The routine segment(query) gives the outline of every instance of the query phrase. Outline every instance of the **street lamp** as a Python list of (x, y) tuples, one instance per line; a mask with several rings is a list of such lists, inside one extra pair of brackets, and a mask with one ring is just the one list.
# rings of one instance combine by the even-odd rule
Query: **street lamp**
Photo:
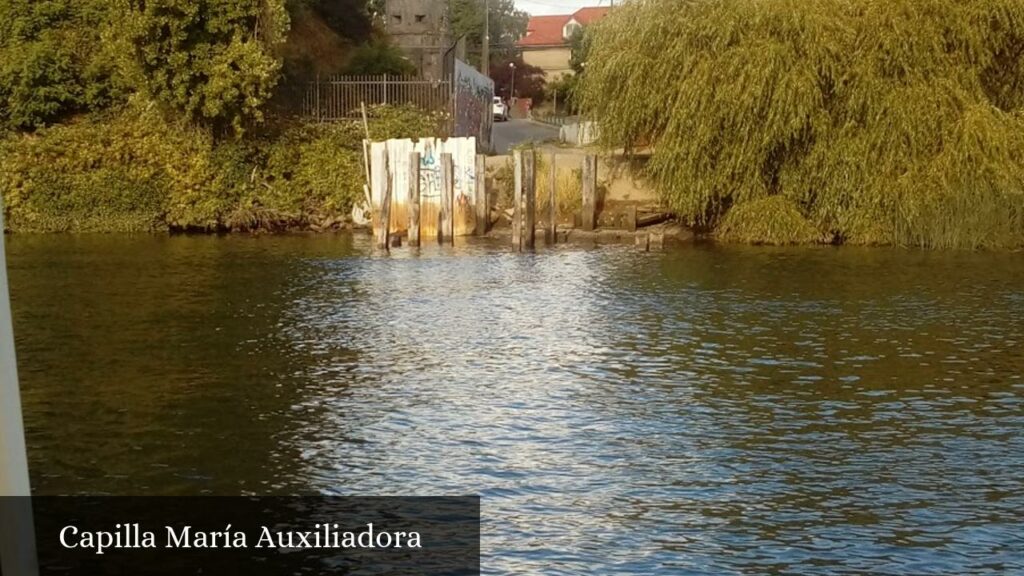
[(484, 0), (484, 23), (483, 40), (481, 50), (481, 59), (480, 70), (481, 74), (489, 77), (491, 73), (490, 70), (490, 33), (489, 10), (489, 0)]
[(515, 98), (514, 93), (515, 76), (515, 72), (516, 66), (514, 62), (509, 62), (509, 66), (511, 70), (511, 75), (510, 98), (510, 102)]

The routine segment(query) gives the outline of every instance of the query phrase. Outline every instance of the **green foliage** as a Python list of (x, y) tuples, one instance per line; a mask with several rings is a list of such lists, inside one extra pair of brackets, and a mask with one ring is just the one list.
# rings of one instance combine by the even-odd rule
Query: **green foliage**
[[(167, 227), (161, 222), (170, 210), (179, 211), (189, 195), (200, 189), (215, 196), (214, 177), (195, 159), (203, 157), (196, 152), (209, 146), (210, 140), (183, 125), (168, 126), (159, 115), (149, 111), (133, 111), (125, 114), (41, 129), (34, 134), (15, 136), (3, 141), (0, 153), (0, 188), (5, 202), (7, 226), (14, 231), (141, 231)], [(170, 190), (181, 192), (171, 196)]]
[(499, 60), (491, 66), (490, 75), (495, 84), (495, 94), (510, 99), (514, 74), (514, 84), (515, 96), (533, 99), (538, 102), (543, 100), (545, 93), (545, 79), (544, 70), (538, 67), (526, 64), (521, 54), (511, 58)]
[(576, 93), (578, 89), (580, 76), (576, 74), (568, 74), (560, 76), (557, 80), (547, 82), (545, 86), (546, 100), (550, 101), (554, 101), (557, 95), (558, 109), (554, 112), (563, 111), (574, 114), (579, 111)]
[(202, 2), (187, 0), (127, 0), (129, 7), (125, 23), (129, 44), (142, 81), (152, 96), (192, 120), (202, 121), (218, 127), (230, 126), (239, 133), (246, 122), (263, 120), (261, 106), (271, 97), (281, 66), (277, 51), (288, 33), (288, 15), (282, 0), (209, 0)]
[(121, 98), (120, 88), (113, 79), (113, 63), (101, 40), (101, 31), (108, 26), (110, 9), (104, 0), (0, 0), (0, 126), (28, 130), (61, 120), (84, 109), (105, 106)]
[[(245, 167), (251, 170), (250, 180), (256, 183), (239, 200), (236, 211), (229, 215), (228, 228), (245, 228), (239, 224), (252, 219), (271, 222), (270, 228), (279, 228), (283, 222), (303, 224), (313, 221), (341, 218), (349, 214), (354, 203), (362, 199), (365, 174), (362, 144), (365, 134), (361, 121), (336, 123), (303, 123), (286, 126), (279, 132), (266, 135), (253, 143), (257, 153)], [(415, 137), (433, 133), (439, 119), (410, 107), (375, 106), (368, 109), (370, 138), (377, 140)]]
[(412, 75), (416, 73), (416, 68), (405, 57), (401, 49), (391, 44), (386, 37), (381, 37), (356, 48), (353, 52), (345, 73), (353, 75), (374, 75), (381, 74), (404, 75)]
[[(801, 209), (814, 228), (848, 242), (940, 247), (1007, 247), (1024, 245), (1024, 64), (1024, 4), (1017, 0), (861, 0), (651, 0), (626, 4), (591, 28), (592, 46), (580, 92), (582, 107), (599, 119), (603, 141), (610, 146), (654, 146), (649, 172), (672, 208), (695, 224), (717, 225), (725, 213), (779, 195)], [(771, 237), (752, 208), (730, 219), (729, 237)]]
[[(492, 62), (512, 57), (516, 41), (525, 35), (529, 17), (527, 13), (516, 8), (513, 0), (489, 0), (489, 22)], [(465, 37), (470, 58), (475, 63), (479, 63), (481, 51), (485, 18), (484, 3), (479, 0), (449, 0), (449, 11), (450, 31), (453, 38)]]
[(305, 5), (323, 19), (324, 23), (342, 37), (357, 43), (368, 42), (371, 38), (373, 28), (367, 0), (297, 0), (293, 3)]
[(590, 35), (586, 33), (586, 28), (575, 28), (570, 39), (570, 66), (577, 75), (584, 73), (587, 60), (589, 57), (591, 42)]
[[(361, 122), (326, 124), (287, 124), (262, 135), (219, 141), (213, 138), (211, 129), (200, 128), (181, 120), (169, 121), (151, 106), (133, 105), (119, 111), (94, 116), (69, 124), (41, 129), (33, 134), (11, 135), (0, 141), (0, 189), (5, 203), (7, 228), (20, 232), (51, 232), (252, 229), (278, 229), (344, 218), (361, 195), (364, 178), (362, 142), (365, 135)], [(409, 108), (375, 107), (368, 111), (371, 138), (377, 139), (410, 137), (433, 133), (439, 119)]]
[(769, 196), (741, 204), (728, 212), (714, 233), (716, 237), (726, 241), (758, 244), (779, 245), (812, 243), (823, 241), (823, 236), (803, 215), (793, 201), (783, 196)]
[(580, 83), (580, 79), (585, 72), (586, 62), (589, 56), (590, 42), (590, 37), (585, 28), (576, 28), (570, 39), (571, 54), (570, 61), (571, 73), (562, 75), (553, 81), (548, 81), (545, 86), (545, 99), (554, 102), (556, 97), (558, 108), (555, 113), (563, 111), (569, 114), (576, 114), (580, 113), (579, 99), (577, 95)]
[[(263, 110), (280, 73), (279, 51), (290, 24), (283, 0), (0, 0), (0, 186), (11, 231), (136, 231), (165, 229), (198, 230), (277, 228), (340, 221), (363, 194), (362, 123), (308, 125), (294, 122), (246, 130), (263, 118)], [(328, 29), (332, 45), (360, 41), (371, 35), (364, 1), (294, 0), (297, 13), (316, 14), (307, 30)], [(440, 119), (412, 109), (383, 107), (370, 110), (370, 133), (375, 138), (434, 135)], [(410, 65), (384, 40), (374, 41), (354, 61), (367, 68), (359, 73), (407, 73)], [(235, 139), (215, 138), (228, 128), (235, 130)], [(344, 7), (359, 7), (359, 15)]]

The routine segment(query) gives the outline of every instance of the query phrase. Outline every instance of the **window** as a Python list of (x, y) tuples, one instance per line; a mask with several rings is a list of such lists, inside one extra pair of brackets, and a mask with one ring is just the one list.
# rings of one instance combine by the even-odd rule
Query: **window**
[(395, 24), (401, 24), (402, 22), (402, 15), (400, 14), (392, 14), (392, 19)]
[(415, 21), (418, 23), (422, 23), (426, 21), (427, 17), (428, 16), (421, 14), (419, 14), (415, 16)]

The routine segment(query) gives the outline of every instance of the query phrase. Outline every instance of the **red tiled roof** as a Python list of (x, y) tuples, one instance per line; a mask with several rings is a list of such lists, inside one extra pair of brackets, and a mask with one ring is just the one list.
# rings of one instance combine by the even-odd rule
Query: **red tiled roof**
[(564, 25), (568, 22), (570, 17), (566, 15), (555, 15), (553, 16), (532, 16), (529, 20), (527, 27), (527, 35), (518, 41), (518, 45), (523, 46), (556, 45), (565, 43), (562, 32)]
[(582, 25), (587, 25), (606, 16), (610, 10), (610, 7), (586, 7), (579, 10), (571, 16)]
[(609, 11), (610, 7), (585, 7), (570, 15), (532, 16), (527, 24), (527, 35), (516, 43), (520, 46), (543, 46), (562, 45), (567, 43), (563, 35), (563, 28), (572, 18), (582, 25), (587, 25), (605, 16)]

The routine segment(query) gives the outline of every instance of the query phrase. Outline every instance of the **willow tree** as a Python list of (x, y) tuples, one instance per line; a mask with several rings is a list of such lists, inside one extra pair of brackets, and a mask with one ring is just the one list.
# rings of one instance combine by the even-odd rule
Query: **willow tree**
[(597, 119), (606, 146), (651, 147), (650, 175), (669, 204), (696, 225), (721, 226), (728, 236), (753, 241), (787, 242), (808, 239), (808, 227), (793, 218), (803, 218), (819, 237), (849, 242), (944, 247), (1004, 247), (1024, 244), (1024, 0), (633, 0), (593, 26), (591, 50), (579, 95), (583, 108)]

